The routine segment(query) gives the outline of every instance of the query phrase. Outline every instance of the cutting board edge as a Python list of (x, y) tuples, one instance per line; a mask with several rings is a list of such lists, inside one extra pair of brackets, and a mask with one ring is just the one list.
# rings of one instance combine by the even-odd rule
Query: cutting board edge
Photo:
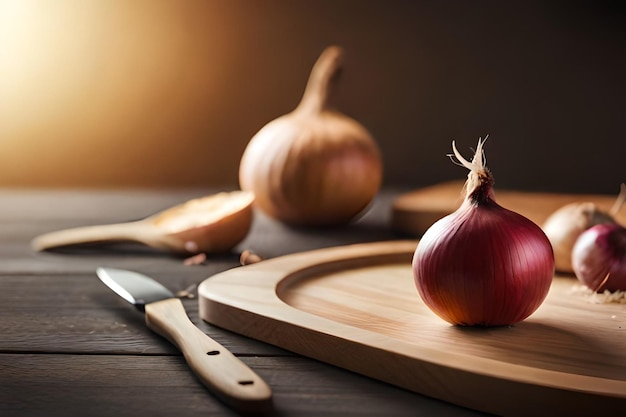
[[(455, 357), (459, 359), (459, 366), (451, 367), (435, 357), (441, 352), (427, 347), (420, 347), (410, 343), (394, 339), (397, 348), (389, 350), (389, 346), (383, 346), (388, 341), (387, 337), (379, 333), (337, 322), (297, 309), (283, 301), (280, 297), (276, 296), (272, 302), (282, 305), (279, 309), (283, 313), (288, 310), (289, 314), (261, 314), (256, 310), (243, 305), (236, 299), (219, 295), (215, 298), (203, 281), (199, 289), (200, 317), (208, 323), (235, 332), (281, 347), (281, 342), (277, 342), (275, 336), (271, 333), (256, 332), (252, 326), (245, 325), (240, 327), (228, 318), (230, 314), (222, 314), (217, 310), (233, 309), (254, 319), (267, 319), (281, 324), (303, 329), (313, 334), (344, 340), (351, 343), (364, 343), (350, 339), (345, 336), (355, 332), (362, 333), (368, 338), (370, 343), (375, 343), (374, 348), (382, 350), (388, 350), (394, 354), (407, 356), (420, 361), (442, 367), (448, 367), (489, 377), (498, 378), (498, 373), (488, 371), (490, 366), (496, 366), (505, 362), (488, 358), (472, 356), (462, 353), (454, 353)], [(607, 378), (575, 374), (516, 364), (505, 364), (505, 367), (520, 371), (525, 371), (533, 377), (525, 378), (519, 375), (510, 379), (515, 382), (524, 384), (529, 383), (539, 383), (543, 386), (549, 386), (543, 384), (545, 376), (550, 375), (562, 380), (573, 379), (586, 381), (589, 393), (607, 394), (595, 390), (599, 381), (613, 381)], [(626, 399), (626, 381), (617, 381), (618, 385), (615, 393), (622, 396)], [(572, 385), (562, 384), (551, 387), (556, 389), (576, 390), (580, 388), (580, 384)], [(293, 320), (293, 314), (306, 317), (310, 325), (302, 325)], [(289, 350), (309, 357), (306, 350), (295, 348)], [(416, 348), (421, 352), (425, 352), (426, 360), (415, 356)], [(474, 362), (474, 366), (461, 366), (462, 360), (466, 360), (465, 365)], [(329, 327), (337, 329), (329, 333)], [(267, 297), (262, 304), (268, 304)]]
[[(233, 325), (226, 318), (234, 307), (217, 303), (213, 304), (212, 313), (203, 313), (202, 319), (213, 325), (278, 347), (309, 358), (316, 360), (426, 396), (475, 410), (502, 416), (553, 416), (563, 412), (573, 415), (589, 406), (590, 401), (594, 403), (593, 412), (599, 412), (615, 410), (616, 404), (622, 404), (624, 397), (602, 397), (601, 405), (596, 407), (598, 396), (585, 392), (575, 392), (558, 387), (542, 386), (512, 380), (506, 380), (488, 375), (451, 369), (447, 366), (423, 360), (418, 360), (393, 352), (387, 353), (386, 364), (392, 363), (409, 375), (428, 375), (401, 380), (390, 378), (386, 368), (376, 372), (362, 366), (352, 366), (335, 358), (345, 354), (346, 345), (354, 347), (352, 354), (356, 357), (363, 356), (363, 349), (376, 349), (351, 340), (341, 343), (332, 343), (338, 336), (303, 327), (289, 322), (282, 323), (279, 334), (290, 342), (276, 342), (274, 335), (276, 331), (272, 318), (260, 316), (268, 323), (258, 323), (258, 327), (275, 328), (267, 332), (250, 332)], [(333, 347), (320, 350), (312, 350), (297, 342), (306, 339), (310, 341), (305, 344), (310, 347), (311, 335), (313, 340), (327, 339)], [(510, 392), (516, 392), (515, 398), (511, 399)], [(486, 403), (485, 398), (493, 400)]]
[[(198, 289), (201, 318), (210, 323), (282, 348), (414, 391), (476, 409), (481, 409), (479, 405), (460, 399), (434, 393), (426, 387), (421, 386), (419, 381), (408, 384), (399, 383), (358, 363), (349, 366), (335, 359), (341, 352), (327, 349), (321, 351), (311, 347), (311, 337), (317, 343), (319, 338), (331, 341), (341, 339), (360, 349), (376, 349), (385, 355), (393, 355), (387, 360), (396, 361), (403, 357), (417, 362), (417, 368), (428, 368), (430, 373), (450, 372), (449, 365), (441, 363), (431, 357), (415, 357), (415, 345), (390, 351), (383, 346), (382, 335), (363, 329), (356, 329), (356, 332), (366, 332), (370, 342), (376, 341), (377, 345), (367, 346), (360, 340), (348, 340), (345, 336), (355, 332), (354, 328), (294, 308), (283, 301), (276, 292), (276, 286), (287, 277), (305, 267), (297, 267), (290, 272), (278, 274), (272, 281), (264, 277), (262, 302), (250, 308), (249, 300), (238, 300), (236, 295), (223, 295), (224, 288), (234, 288), (232, 284), (248, 285), (257, 273), (272, 266), (271, 261), (284, 267), (287, 260), (293, 259), (294, 255), (282, 257), (218, 274), (202, 282)], [(534, 389), (562, 392), (568, 397), (601, 395), (608, 399), (607, 385), (613, 385), (613, 396), (622, 400), (626, 399), (626, 381), (611, 381), (606, 379), (510, 364), (503, 364), (512, 371), (526, 370), (506, 382), (521, 385), (516, 389), (523, 389), (531, 395)], [(491, 389), (497, 389), (503, 381), (500, 372), (493, 376), (485, 372), (495, 361), (473, 357), (466, 363), (466, 369), (456, 366), (453, 370), (457, 372), (466, 372), (475, 378), (485, 378), (496, 381)], [(343, 248), (329, 248), (300, 254), (300, 260), (308, 258), (307, 254), (328, 254), (326, 261), (337, 260), (336, 251)], [(350, 245), (352, 254), (363, 248), (375, 249), (379, 245), (390, 242)], [(244, 322), (235, 320), (232, 308), (248, 317)], [(307, 318), (308, 325), (304, 326), (293, 319), (295, 314)], [(546, 376), (549, 380), (562, 382), (553, 386), (545, 385)], [(598, 392), (595, 388), (600, 380), (605, 390)], [(257, 326), (250, 326), (255, 321), (267, 322)], [(336, 331), (329, 332), (329, 322)], [(468, 363), (477, 363), (474, 367), (467, 367)], [(409, 247), (404, 242), (404, 252)], [(489, 409), (488, 412), (501, 411)], [(586, 387), (582, 392), (575, 393)]]

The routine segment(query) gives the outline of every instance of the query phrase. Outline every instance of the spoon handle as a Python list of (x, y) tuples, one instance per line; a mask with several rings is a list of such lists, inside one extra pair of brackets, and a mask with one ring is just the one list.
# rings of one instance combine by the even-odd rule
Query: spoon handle
[(80, 227), (56, 231), (40, 235), (33, 239), (30, 246), (37, 251), (42, 251), (58, 247), (90, 243), (122, 241), (129, 241), (145, 243), (147, 234), (147, 227), (139, 222), (129, 222), (125, 223), (110, 224)]

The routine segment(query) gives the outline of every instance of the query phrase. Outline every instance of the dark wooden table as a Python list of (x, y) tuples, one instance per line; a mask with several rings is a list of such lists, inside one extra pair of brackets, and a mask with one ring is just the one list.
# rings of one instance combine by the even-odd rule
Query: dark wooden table
[[(207, 391), (190, 372), (181, 354), (170, 344), (146, 328), (143, 315), (116, 295), (99, 281), (94, 273), (97, 266), (107, 266), (131, 269), (152, 276), (174, 292), (189, 289), (195, 294), (195, 285), (214, 274), (239, 265), (239, 252), (248, 248), (267, 258), (317, 248), (360, 242), (398, 239), (388, 228), (391, 200), (398, 193), (388, 189), (379, 195), (368, 213), (353, 225), (328, 230), (297, 230), (286, 227), (257, 213), (250, 235), (231, 254), (211, 257), (203, 265), (185, 266), (181, 258), (136, 245), (104, 245), (37, 253), (29, 247), (32, 238), (42, 233), (77, 226), (111, 223), (139, 219), (189, 199), (213, 193), (218, 190), (161, 191), (155, 190), (90, 191), (86, 190), (6, 190), (0, 191), (0, 416), (163, 416), (236, 415)], [(224, 345), (266, 380), (274, 392), (275, 416), (345, 416), (349, 415), (390, 416), (468, 416), (481, 414), (416, 394), (219, 329), (199, 319), (197, 298), (184, 298), (184, 304), (191, 319), (205, 332)]]

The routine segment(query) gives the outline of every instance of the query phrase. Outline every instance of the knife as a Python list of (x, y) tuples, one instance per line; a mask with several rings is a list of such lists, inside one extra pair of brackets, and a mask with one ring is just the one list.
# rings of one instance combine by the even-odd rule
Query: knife
[(180, 299), (176, 298), (169, 290), (153, 279), (137, 272), (119, 269), (99, 267), (96, 272), (100, 280), (117, 294), (145, 313), (147, 327), (168, 340), (180, 349), (191, 369), (206, 387), (221, 400), (236, 410), (244, 412), (254, 412), (265, 411), (271, 408), (272, 396), (271, 389), (257, 374), (220, 344), (212, 339), (192, 323), (188, 317)]

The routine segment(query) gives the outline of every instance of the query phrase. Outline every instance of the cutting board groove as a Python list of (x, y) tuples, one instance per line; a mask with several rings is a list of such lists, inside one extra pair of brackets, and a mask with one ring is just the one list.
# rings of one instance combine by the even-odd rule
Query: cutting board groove
[(393, 241), (344, 246), (289, 255), (226, 271), (204, 281), (199, 288), (200, 316), (208, 322), (268, 343), (433, 397), (471, 408), (500, 415), (590, 415), (626, 406), (626, 304), (593, 304), (581, 294), (571, 291), (578, 283), (573, 277), (557, 276), (543, 305), (527, 320), (510, 327), (488, 328), (467, 328), (450, 325), (433, 314), (422, 302), (414, 286), (410, 261), (418, 241)]

